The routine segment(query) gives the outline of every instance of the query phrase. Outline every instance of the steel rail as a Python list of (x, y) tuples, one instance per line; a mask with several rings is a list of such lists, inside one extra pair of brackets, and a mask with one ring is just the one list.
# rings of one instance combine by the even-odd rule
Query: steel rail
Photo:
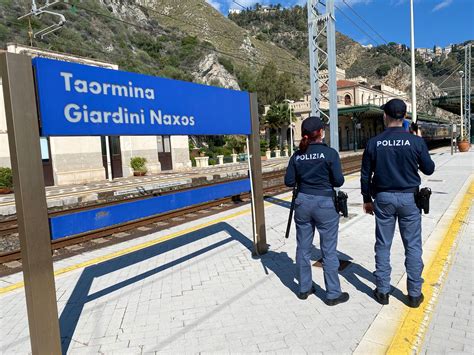
[[(235, 201), (233, 197), (227, 197), (164, 213), (125, 223), (104, 228), (57, 240), (51, 241), (51, 250), (55, 250), (82, 243), (91, 241), (96, 238), (104, 237), (119, 233), (128, 231), (156, 223), (165, 221), (169, 224), (172, 219), (179, 217), (185, 217), (196, 212), (211, 209), (217, 206), (221, 206)], [(196, 187), (189, 187), (189, 188), (167, 191), (156, 194), (151, 193), (146, 196), (139, 196), (125, 200), (104, 202), (88, 206), (78, 207), (60, 211), (50, 212), (49, 217), (72, 213), (100, 207), (109, 206), (127, 202), (134, 201), (177, 192), (196, 189)], [(280, 181), (276, 184), (270, 184), (276, 179), (282, 180), (284, 176), (284, 170), (264, 174), (264, 181), (268, 186), (263, 187), (265, 195), (280, 193), (289, 189)], [(361, 159), (361, 155), (353, 155), (341, 159), (344, 174), (349, 174), (360, 171)], [(0, 222), (0, 235), (11, 234), (17, 232), (16, 223), (16, 219), (7, 221)], [(8, 251), (0, 254), (0, 264), (22, 259), (19, 250)], [(251, 193), (244, 193), (239, 195), (241, 199), (248, 199)], [(220, 209), (220, 211), (234, 208), (242, 204)], [(234, 179), (224, 181), (218, 183), (223, 183), (242, 179)], [(214, 185), (217, 183), (212, 183), (199, 186), (205, 186)], [(197, 218), (187, 218), (190, 220)], [(169, 229), (170, 225), (165, 226)], [(123, 241), (121, 239), (116, 242)], [(199, 218), (202, 216), (195, 216)]]

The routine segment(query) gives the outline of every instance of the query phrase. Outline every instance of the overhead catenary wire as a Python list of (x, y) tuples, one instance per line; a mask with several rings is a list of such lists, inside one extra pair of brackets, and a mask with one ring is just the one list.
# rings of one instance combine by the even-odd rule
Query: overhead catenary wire
[[(93, 13), (100, 16), (129, 25), (147, 32), (155, 34), (152, 30), (144, 26), (112, 16), (97, 11), (86, 7), (81, 5), (75, 5), (76, 8), (81, 9), (88, 12)], [(238, 56), (232, 53), (227, 52), (205, 45), (201, 43), (198, 43), (197, 46), (220, 54), (225, 55), (244, 62), (250, 62), (258, 66), (263, 67), (267, 64), (260, 63), (250, 58), (246, 58)], [(303, 79), (307, 80), (308, 78), (300, 73), (290, 71), (286, 70), (278, 70), (281, 72), (297, 76)], [(72, 6), (71, 4), (63, 2), (67, 5)]]
[[(376, 30), (351, 6), (347, 2), (347, 0), (342, 0), (345, 5), (360, 19), (380, 38), (381, 38), (385, 45), (389, 46), (389, 42)], [(370, 35), (365, 31), (355, 22), (347, 15), (344, 12), (344, 11), (337, 6), (335, 6), (338, 11), (345, 17), (364, 34), (366, 35), (379, 47), (382, 45), (377, 41)], [(447, 70), (454, 68), (458, 64), (453, 64), (453, 65), (443, 68), (431, 73), (431, 75), (436, 76), (436, 74), (440, 73)], [(412, 64), (402, 58), (398, 58), (403, 62), (410, 66)], [(392, 53), (386, 52), (386, 54), (392, 55)], [(380, 49), (382, 48), (377, 48)]]

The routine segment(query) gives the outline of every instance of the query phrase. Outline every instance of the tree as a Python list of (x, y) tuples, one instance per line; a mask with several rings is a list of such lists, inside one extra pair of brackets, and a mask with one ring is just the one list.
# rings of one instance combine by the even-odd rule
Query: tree
[(242, 153), (246, 144), (246, 140), (245, 137), (239, 136), (225, 136), (225, 141), (228, 148), (232, 149), (233, 153)]
[(290, 73), (284, 72), (279, 76), (277, 91), (277, 101), (281, 102), (285, 99), (297, 100), (301, 98), (303, 94), (303, 91), (301, 87), (297, 85), (293, 77)]
[(391, 68), (392, 67), (388, 64), (381, 64), (376, 70), (376, 74), (382, 77), (386, 76), (390, 70)]
[(263, 105), (267, 104), (271, 104), (277, 101), (278, 81), (279, 76), (277, 72), (277, 66), (272, 62), (268, 62), (262, 69), (257, 77), (257, 79), (255, 87), (258, 94), (259, 102), (260, 106), (260, 113), (263, 113)]
[[(270, 107), (267, 113), (264, 118), (264, 122), (266, 126), (270, 129), (270, 148), (274, 148), (277, 146), (282, 145), (282, 136), (281, 132), (283, 127), (289, 126), (290, 116), (290, 111), (289, 107), (287, 103), (273, 103)], [(296, 118), (293, 112), (291, 112), (291, 121), (294, 122)]]

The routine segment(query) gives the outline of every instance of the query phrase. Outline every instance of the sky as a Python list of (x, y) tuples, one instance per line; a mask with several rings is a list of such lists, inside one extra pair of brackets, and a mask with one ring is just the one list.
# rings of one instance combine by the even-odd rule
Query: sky
[[(410, 0), (336, 0), (336, 17), (336, 29), (364, 45), (372, 44), (373, 45), (384, 44), (384, 40), (388, 42), (395, 42), (410, 45)], [(474, 39), (474, 0), (414, 0), (415, 26), (415, 48), (431, 48), (435, 45), (444, 46), (454, 43), (460, 43), (470, 39)], [(286, 7), (296, 5), (306, 5), (306, 0), (234, 0), (245, 7), (253, 5), (257, 2), (261, 4), (280, 4)], [(232, 0), (205, 0), (226, 16), (230, 9), (242, 9)], [(351, 11), (344, 1), (348, 3), (370, 26), (366, 24)], [(357, 28), (346, 16), (351, 17), (362, 29)]]

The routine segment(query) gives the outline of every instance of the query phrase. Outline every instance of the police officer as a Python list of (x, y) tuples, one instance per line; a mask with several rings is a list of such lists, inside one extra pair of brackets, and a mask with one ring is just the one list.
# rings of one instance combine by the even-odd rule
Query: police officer
[[(363, 155), (361, 174), (361, 187), (365, 213), (375, 214), (376, 226), (375, 259), (376, 267), (375, 273), (376, 285), (374, 296), (377, 301), (384, 305), (389, 303), (391, 264), (390, 263), (390, 251), (397, 219), (401, 236), (405, 250), (405, 264), (407, 275), (408, 303), (410, 307), (417, 308), (423, 301), (423, 295), (421, 291), (423, 280), (421, 276), (423, 268), (422, 255), (421, 215), (415, 201), (415, 194), (418, 190), (421, 182), (418, 170), (427, 175), (434, 173), (435, 165), (430, 156), (426, 145), (422, 138), (405, 131), (402, 126), (406, 111), (406, 105), (402, 100), (392, 99), (383, 106), (386, 131), (369, 140)], [(372, 196), (376, 198), (372, 203)]]
[(319, 117), (309, 117), (302, 122), (302, 139), (299, 146), (299, 150), (291, 157), (285, 176), (285, 184), (290, 187), (299, 186), (299, 192), (295, 202), (295, 219), (297, 234), (296, 264), (298, 272), (299, 292), (298, 297), (303, 300), (316, 291), (312, 285), (311, 257), (315, 227), (318, 229), (323, 260), (323, 268), (326, 291), (326, 304), (332, 306), (345, 302), (349, 299), (349, 295), (341, 290), (338, 274), (339, 262), (336, 249), (338, 236), (339, 216), (335, 209), (333, 188), (342, 186), (344, 182), (339, 155), (335, 150), (322, 143), (324, 136), (324, 126)]

